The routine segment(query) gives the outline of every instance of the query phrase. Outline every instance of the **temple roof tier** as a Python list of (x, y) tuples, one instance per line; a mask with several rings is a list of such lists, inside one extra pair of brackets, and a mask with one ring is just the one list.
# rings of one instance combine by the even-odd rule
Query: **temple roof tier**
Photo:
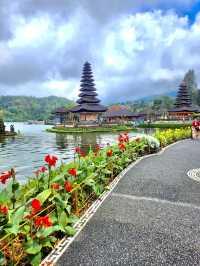
[(78, 105), (73, 108), (70, 109), (70, 112), (74, 113), (85, 112), (104, 112), (108, 109), (106, 107), (99, 104), (80, 104), (82, 105)]
[(108, 109), (106, 107), (99, 104), (100, 102), (100, 100), (95, 96), (99, 95), (95, 92), (96, 90), (93, 75), (92, 71), (91, 66), (88, 62), (86, 62), (83, 67), (82, 75), (80, 83), (80, 89), (79, 98), (77, 101), (78, 105), (73, 108), (72, 108), (68, 111), (73, 112), (104, 112)]
[(97, 96), (98, 94), (96, 92), (92, 91), (85, 91), (81, 92), (78, 96), (80, 97), (89, 96)]
[(96, 98), (87, 97), (83, 97), (78, 100), (77, 101), (78, 104), (87, 103), (99, 103), (100, 101), (100, 100)]

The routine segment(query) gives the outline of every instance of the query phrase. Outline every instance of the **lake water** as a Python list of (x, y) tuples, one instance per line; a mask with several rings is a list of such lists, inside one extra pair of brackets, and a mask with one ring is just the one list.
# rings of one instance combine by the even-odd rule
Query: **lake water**
[[(52, 126), (40, 125), (29, 125), (22, 123), (14, 123), (15, 129), (16, 131), (20, 131), (21, 134), (19, 136), (4, 138), (0, 138), (0, 173), (7, 170), (14, 166), (17, 172), (17, 177), (21, 182), (25, 182), (27, 176), (33, 176), (33, 171), (37, 169), (44, 164), (43, 158), (47, 154), (57, 155), (60, 161), (66, 162), (73, 159), (74, 151), (75, 146), (81, 146), (86, 153), (90, 144), (94, 145), (98, 144), (103, 146), (109, 143), (116, 142), (118, 134), (112, 133), (95, 133), (73, 134), (61, 134), (49, 133), (44, 130)], [(9, 130), (10, 123), (6, 123), (7, 130)], [(130, 133), (130, 136), (134, 136), (138, 133)]]

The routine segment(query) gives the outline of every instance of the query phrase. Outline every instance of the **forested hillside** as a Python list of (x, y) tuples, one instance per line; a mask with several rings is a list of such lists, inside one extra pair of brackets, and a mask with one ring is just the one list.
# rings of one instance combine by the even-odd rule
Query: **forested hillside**
[(66, 107), (71, 106), (75, 103), (65, 98), (53, 96), (46, 97), (40, 98), (24, 96), (0, 96), (0, 108), (3, 112), (4, 120), (7, 121), (16, 121), (39, 120), (44, 120), (48, 119), (54, 109), (60, 107)]

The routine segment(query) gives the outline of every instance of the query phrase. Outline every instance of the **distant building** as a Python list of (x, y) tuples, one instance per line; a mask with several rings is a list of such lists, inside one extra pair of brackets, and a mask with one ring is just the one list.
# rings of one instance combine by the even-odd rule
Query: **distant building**
[(185, 81), (182, 81), (182, 82), (179, 87), (174, 108), (168, 111), (169, 115), (169, 118), (174, 119), (182, 120), (189, 119), (191, 118), (193, 113), (199, 113), (200, 111), (198, 107), (192, 106), (192, 102), (191, 95), (188, 89)]
[(144, 121), (146, 118), (146, 114), (144, 113), (134, 113), (129, 110), (127, 106), (119, 105), (115, 105), (117, 106), (111, 106), (103, 115), (103, 121), (108, 124), (124, 124), (133, 122), (138, 121)]
[(97, 98), (97, 94), (94, 82), (91, 66), (88, 62), (86, 62), (83, 67), (83, 71), (81, 79), (79, 98), (77, 101), (78, 106), (77, 104), (75, 107), (67, 109), (65, 108), (59, 108), (52, 113), (55, 115), (55, 119), (56, 123), (60, 124), (64, 124), (66, 125), (71, 123), (72, 124), (77, 126), (86, 125), (93, 125), (98, 124), (101, 122), (101, 118), (102, 114), (108, 109), (106, 107), (100, 104), (100, 100)]

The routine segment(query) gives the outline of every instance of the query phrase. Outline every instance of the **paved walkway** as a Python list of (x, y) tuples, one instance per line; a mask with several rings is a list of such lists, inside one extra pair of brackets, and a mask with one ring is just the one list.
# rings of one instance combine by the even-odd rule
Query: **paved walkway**
[(58, 262), (58, 266), (77, 265), (143, 265), (194, 265), (200, 265), (200, 184), (188, 178), (186, 174), (189, 169), (196, 168), (200, 168), (200, 141), (191, 140), (187, 140), (178, 143), (170, 147), (162, 154), (144, 159), (130, 170), (98, 210), (83, 230), (61, 258)]

